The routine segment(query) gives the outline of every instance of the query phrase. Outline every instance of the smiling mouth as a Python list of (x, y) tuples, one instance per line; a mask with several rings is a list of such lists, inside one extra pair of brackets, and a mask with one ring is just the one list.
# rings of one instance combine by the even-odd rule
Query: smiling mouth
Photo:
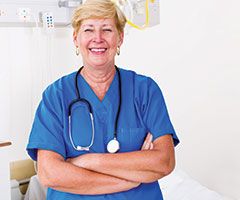
[(96, 53), (99, 54), (103, 53), (108, 49), (106, 48), (89, 48), (89, 49), (92, 53)]

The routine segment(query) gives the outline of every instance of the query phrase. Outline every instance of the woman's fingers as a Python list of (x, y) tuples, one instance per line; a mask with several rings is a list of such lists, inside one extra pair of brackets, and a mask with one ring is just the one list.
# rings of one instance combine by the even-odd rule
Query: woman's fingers
[(146, 137), (142, 146), (141, 150), (146, 150), (146, 147), (148, 139), (150, 135), (150, 133), (148, 133)]
[(148, 137), (146, 137), (141, 149), (144, 150), (148, 150), (152, 148), (153, 148), (153, 144), (152, 143), (153, 137), (151, 133), (148, 133), (147, 136)]
[(148, 137), (146, 145), (146, 149), (148, 149), (149, 150), (151, 146), (153, 137), (152, 134), (149, 133), (149, 137)]
[(145, 140), (141, 148), (141, 150), (145, 150), (146, 142)]

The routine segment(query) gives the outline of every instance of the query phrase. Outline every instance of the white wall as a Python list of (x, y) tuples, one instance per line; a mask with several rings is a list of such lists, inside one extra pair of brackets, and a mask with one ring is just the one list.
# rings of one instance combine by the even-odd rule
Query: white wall
[(178, 166), (186, 170), (190, 175), (198, 180), (205, 185), (224, 194), (240, 199), (240, 155), (240, 149), (239, 145), (240, 133), (238, 126), (240, 117), (240, 24), (239, 1), (215, 1), (211, 0), (195, 1), (189, 0), (179, 1), (172, 0), (168, 1), (161, 1), (161, 26), (146, 30), (144, 33), (135, 31), (131, 32), (125, 43), (125, 48), (122, 48), (121, 63), (126, 63), (134, 69), (137, 67), (138, 71), (153, 76), (159, 83), (165, 95), (171, 116), (177, 131), (181, 139), (181, 143), (177, 149), (177, 156)]
[[(131, 29), (125, 38), (125, 42), (121, 50), (121, 54), (117, 61), (118, 65), (152, 76), (161, 86), (168, 106), (171, 117), (182, 143), (177, 148), (177, 165), (204, 185), (223, 194), (240, 199), (240, 158), (239, 154), (240, 150), (238, 143), (240, 136), (238, 126), (240, 115), (240, 90), (238, 86), (240, 82), (240, 24), (239, 1), (207, 0), (198, 1), (194, 0), (170, 0), (161, 2), (161, 25), (142, 31)], [(53, 38), (48, 37), (37, 31), (30, 28), (0, 28), (0, 53), (1, 57), (0, 66), (0, 90), (1, 94), (0, 103), (0, 140), (9, 138), (13, 141), (11, 160), (16, 160), (26, 158), (25, 148), (33, 116), (33, 112), (40, 97), (42, 89), (51, 81), (73, 70), (80, 62), (76, 58), (72, 42), (70, 29), (57, 29)]]
[(0, 107), (1, 110), (0, 115), (0, 140), (5, 140), (10, 139), (13, 143), (11, 160), (16, 160), (25, 158), (27, 156), (25, 150), (28, 136), (36, 107), (40, 100), (43, 89), (51, 82), (64, 74), (70, 72), (74, 69), (74, 65), (77, 63), (75, 53), (72, 42), (70, 29), (61, 29), (57, 30), (54, 36), (48, 36), (44, 34), (39, 30), (28, 28), (10, 28), (0, 27), (0, 42), (1, 46), (0, 51), (1, 58), (0, 73), (1, 79), (0, 90), (1, 94)]

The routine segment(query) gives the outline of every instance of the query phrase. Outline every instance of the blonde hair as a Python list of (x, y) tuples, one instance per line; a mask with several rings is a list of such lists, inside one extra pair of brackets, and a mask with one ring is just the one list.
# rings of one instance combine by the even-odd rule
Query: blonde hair
[(83, 20), (90, 19), (104, 19), (111, 18), (115, 19), (115, 23), (118, 31), (119, 33), (123, 33), (126, 22), (127, 21), (125, 16), (121, 10), (118, 7), (112, 0), (86, 0), (85, 3), (81, 4), (74, 12), (72, 19), (72, 26), (76, 32), (78, 32)]

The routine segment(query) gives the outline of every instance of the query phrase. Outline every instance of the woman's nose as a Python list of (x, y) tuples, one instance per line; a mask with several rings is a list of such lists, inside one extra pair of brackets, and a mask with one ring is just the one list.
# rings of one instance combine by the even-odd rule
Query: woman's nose
[(94, 41), (97, 42), (101, 42), (103, 39), (103, 35), (101, 34), (104, 34), (100, 31), (95, 31), (94, 34)]

